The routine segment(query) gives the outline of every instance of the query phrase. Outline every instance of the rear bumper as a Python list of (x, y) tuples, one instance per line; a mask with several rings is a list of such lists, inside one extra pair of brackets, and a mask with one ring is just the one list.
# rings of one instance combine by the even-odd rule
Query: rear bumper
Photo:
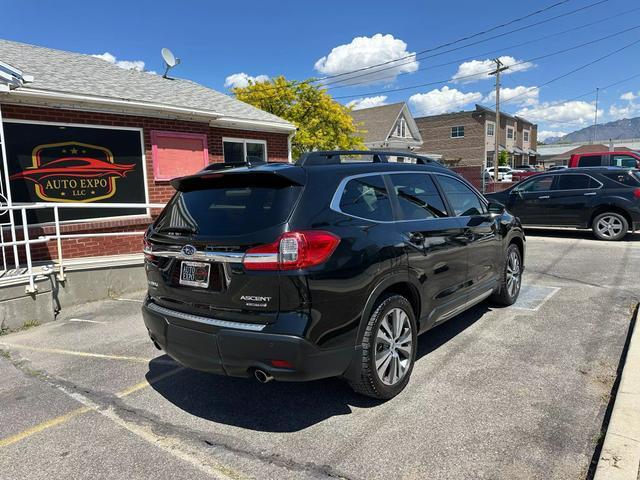
[[(251, 331), (237, 328), (215, 327), (208, 331), (199, 330), (195, 324), (190, 325), (176, 311), (174, 316), (165, 309), (160, 313), (149, 308), (149, 304), (146, 300), (142, 308), (143, 319), (152, 340), (158, 344), (169, 356), (185, 366), (198, 370), (230, 376), (249, 377), (254, 369), (260, 369), (272, 375), (276, 380), (289, 381), (305, 381), (340, 376), (347, 370), (354, 356), (354, 348), (321, 349), (305, 339), (294, 335), (276, 334), (259, 331)], [(272, 359), (289, 362), (294, 368), (276, 368), (271, 363)]]

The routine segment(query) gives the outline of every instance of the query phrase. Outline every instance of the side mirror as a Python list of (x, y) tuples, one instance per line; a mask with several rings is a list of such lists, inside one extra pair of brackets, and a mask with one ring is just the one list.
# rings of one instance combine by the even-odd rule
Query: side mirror
[(488, 209), (489, 213), (494, 214), (499, 214), (497, 215), (503, 214), (505, 210), (505, 206), (501, 203), (500, 202), (490, 201), (488, 205)]

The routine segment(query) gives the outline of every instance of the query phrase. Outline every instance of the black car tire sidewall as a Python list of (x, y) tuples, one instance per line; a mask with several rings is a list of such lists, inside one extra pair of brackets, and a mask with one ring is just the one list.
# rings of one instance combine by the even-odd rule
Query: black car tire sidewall
[[(410, 378), (415, 363), (417, 346), (417, 328), (415, 316), (410, 302), (404, 297), (400, 295), (394, 295), (385, 299), (372, 314), (369, 321), (373, 323), (369, 337), (364, 339), (363, 352), (366, 347), (368, 354), (366, 360), (370, 378), (378, 397), (384, 399), (390, 399), (400, 393), (406, 386)], [(400, 382), (392, 386), (384, 384), (379, 378), (375, 364), (375, 336), (381, 322), (392, 308), (400, 308), (407, 314), (412, 328), (412, 355), (411, 364), (408, 370)]]

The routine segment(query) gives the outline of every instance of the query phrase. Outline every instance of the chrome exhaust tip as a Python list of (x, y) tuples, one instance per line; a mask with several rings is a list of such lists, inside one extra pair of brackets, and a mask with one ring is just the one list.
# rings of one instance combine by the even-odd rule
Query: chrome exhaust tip
[(262, 370), (258, 369), (254, 370), (254, 375), (258, 382), (262, 383), (263, 384), (267, 383), (274, 379), (275, 378)]

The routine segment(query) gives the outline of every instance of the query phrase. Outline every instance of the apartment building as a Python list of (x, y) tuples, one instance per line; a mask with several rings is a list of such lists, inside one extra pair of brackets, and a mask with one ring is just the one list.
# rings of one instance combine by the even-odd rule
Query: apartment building
[(537, 126), (526, 119), (500, 112), (500, 127), (496, 129), (496, 120), (495, 111), (476, 105), (474, 110), (414, 118), (424, 142), (418, 151), (426, 155), (439, 156), (444, 163), (451, 166), (482, 166), (485, 157), (489, 166), (493, 165), (495, 154), (495, 134), (499, 137), (499, 149), (507, 152), (510, 165), (535, 164), (537, 156)]

